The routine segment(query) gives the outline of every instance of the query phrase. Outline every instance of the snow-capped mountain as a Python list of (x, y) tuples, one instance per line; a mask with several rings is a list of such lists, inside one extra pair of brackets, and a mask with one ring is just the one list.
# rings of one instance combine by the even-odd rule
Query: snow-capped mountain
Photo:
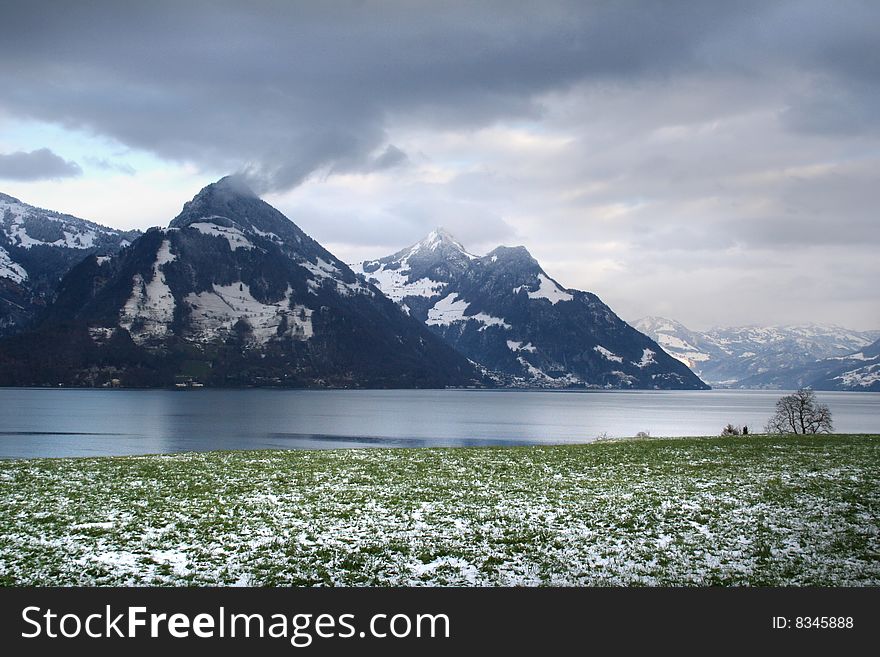
[(818, 360), (799, 366), (792, 367), (781, 371), (773, 371), (747, 378), (740, 383), (744, 387), (782, 387), (789, 388), (808, 387), (819, 390), (856, 391), (880, 391), (880, 342), (876, 342), (854, 353)]
[(63, 383), (71, 385), (104, 385), (116, 379), (123, 385), (168, 385), (192, 380), (213, 385), (357, 386), (430, 387), (477, 384), (482, 377), (472, 364), (400, 309), (280, 213), (251, 192), (239, 178), (227, 177), (201, 190), (166, 229), (151, 229), (115, 257), (93, 256), (72, 269), (59, 286), (57, 301), (49, 308), (38, 330), (10, 338), (0, 344), (0, 385)]
[(351, 265), (367, 281), (376, 285), (408, 314), (424, 323), (472, 361), (477, 362), (505, 383), (548, 387), (581, 386), (596, 388), (702, 388), (706, 387), (688, 368), (665, 353), (657, 344), (622, 321), (595, 294), (564, 288), (549, 276), (524, 247), (499, 247), (483, 257), (471, 254), (447, 232), (439, 228), (418, 243), (389, 256)]
[(706, 332), (692, 331), (677, 321), (656, 317), (647, 317), (634, 322), (635, 327), (653, 338), (670, 354), (688, 365), (704, 380), (714, 386), (746, 388), (774, 388), (791, 389), (810, 384), (825, 368), (817, 364), (823, 360), (845, 357), (869, 345), (880, 336), (880, 331), (856, 331), (836, 326), (810, 325), (791, 326), (714, 328)]
[(26, 328), (54, 297), (55, 289), (61, 279), (74, 265), (93, 253), (105, 255), (113, 254), (136, 238), (140, 233), (115, 230), (76, 217), (31, 206), (11, 196), (0, 193), (0, 337)]
[(810, 383), (811, 387), (821, 390), (850, 390), (880, 392), (880, 339), (858, 352), (842, 357), (827, 359), (819, 363), (824, 366), (825, 370)]

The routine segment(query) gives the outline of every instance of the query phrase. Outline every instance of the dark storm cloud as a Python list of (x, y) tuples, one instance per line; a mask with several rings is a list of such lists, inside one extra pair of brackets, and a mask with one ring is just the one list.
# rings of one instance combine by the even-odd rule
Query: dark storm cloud
[(390, 144), (372, 163), (371, 169), (377, 171), (394, 168), (405, 164), (409, 159), (406, 153), (392, 144)]
[[(735, 50), (745, 50), (762, 24), (764, 3), (648, 2), (545, 3), (193, 2), (118, 3), (28, 2), (4, 8), (4, 37), (0, 44), (1, 107), (11, 113), (95, 132), (173, 160), (192, 161), (206, 168), (245, 170), (266, 190), (290, 188), (318, 170), (370, 170), (395, 156), (387, 131), (392, 118), (437, 127), (479, 127), (504, 118), (542, 117), (541, 95), (585, 81), (615, 86), (686, 72), (713, 76), (738, 70)], [(865, 66), (855, 55), (832, 47), (828, 43), (828, 67)], [(814, 11), (799, 2), (805, 22), (824, 20), (822, 5)], [(762, 43), (771, 67), (787, 55)]]
[(0, 179), (23, 181), (30, 181), (56, 179), (80, 176), (83, 170), (76, 162), (66, 160), (46, 148), (28, 152), (21, 151), (5, 154), (0, 154)]

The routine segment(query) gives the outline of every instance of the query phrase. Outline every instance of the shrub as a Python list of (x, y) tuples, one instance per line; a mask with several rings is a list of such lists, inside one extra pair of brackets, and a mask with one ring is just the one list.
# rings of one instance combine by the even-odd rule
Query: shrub
[(729, 423), (722, 429), (721, 436), (724, 437), (735, 436), (739, 436), (741, 433), (739, 428)]

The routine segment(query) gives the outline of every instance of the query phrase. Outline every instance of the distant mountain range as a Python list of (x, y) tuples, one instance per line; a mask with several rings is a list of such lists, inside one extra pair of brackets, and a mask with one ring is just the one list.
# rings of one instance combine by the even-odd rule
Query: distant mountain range
[(140, 232), (114, 230), (80, 218), (31, 206), (11, 196), (0, 193), (0, 337), (20, 331), (29, 326), (54, 298), (55, 291), (62, 277), (76, 264), (90, 254), (112, 255), (137, 238)]
[(630, 327), (593, 293), (565, 288), (546, 273), (524, 247), (499, 247), (482, 257), (470, 253), (446, 231), (437, 228), (422, 241), (386, 257), (353, 264), (352, 269), (381, 290), (411, 316), (419, 320), (456, 349), (481, 366), (502, 385), (639, 389), (697, 389), (708, 387), (684, 365), (664, 352), (653, 340)]
[(822, 390), (880, 390), (880, 363), (877, 359), (879, 331), (857, 331), (836, 326), (811, 325), (776, 327), (753, 327), (717, 328), (703, 332), (690, 330), (679, 322), (661, 317), (647, 317), (634, 322), (634, 326), (654, 339), (670, 354), (685, 363), (705, 381), (716, 387), (791, 389), (807, 386)]
[(484, 378), (474, 365), (370, 285), (358, 279), (346, 265), (246, 187), (240, 179), (228, 177), (201, 190), (166, 229), (151, 229), (113, 256), (90, 256), (71, 269), (60, 284), (56, 299), (35, 328), (0, 342), (0, 385), (168, 386), (193, 382), (216, 386), (281, 385), (285, 386), (394, 387), (430, 387), (482, 385)]

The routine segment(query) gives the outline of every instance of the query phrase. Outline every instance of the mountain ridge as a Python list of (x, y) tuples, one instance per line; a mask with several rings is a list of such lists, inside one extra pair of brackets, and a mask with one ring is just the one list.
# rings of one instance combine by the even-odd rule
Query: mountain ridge
[[(361, 281), (347, 266), (278, 211), (232, 179), (225, 178), (202, 189), (165, 228), (151, 229), (114, 257), (89, 257), (72, 269), (60, 284), (57, 301), (50, 307), (38, 329), (5, 341), (0, 352), (0, 385), (107, 385), (166, 386), (186, 381), (225, 386), (278, 385), (294, 387), (430, 387), (480, 385), (483, 377), (469, 362), (371, 286)], [(52, 353), (56, 362), (48, 362), (39, 353)]]
[(880, 331), (858, 331), (833, 325), (809, 324), (778, 326), (759, 326), (717, 327), (704, 332), (690, 330), (679, 322), (661, 317), (646, 317), (634, 322), (634, 326), (651, 336), (672, 355), (686, 363), (712, 385), (727, 387), (792, 389), (808, 385), (833, 385), (829, 383), (822, 384), (818, 380), (843, 366), (841, 360), (867, 346), (880, 337)]
[(549, 276), (525, 247), (498, 247), (483, 256), (471, 254), (447, 232), (438, 228), (421, 241), (385, 257), (355, 263), (351, 267), (367, 282), (373, 283), (406, 312), (425, 324), (470, 359), (488, 369), (505, 385), (634, 389), (639, 388), (701, 388), (706, 387), (691, 371), (664, 353), (654, 341), (634, 330), (592, 293), (566, 288)]
[(71, 215), (30, 205), (11, 195), (0, 193), (0, 337), (18, 332), (33, 324), (48, 304), (53, 301), (58, 283), (69, 270), (82, 259), (93, 253), (108, 255), (115, 253), (140, 235), (139, 231), (124, 231), (111, 228)]

